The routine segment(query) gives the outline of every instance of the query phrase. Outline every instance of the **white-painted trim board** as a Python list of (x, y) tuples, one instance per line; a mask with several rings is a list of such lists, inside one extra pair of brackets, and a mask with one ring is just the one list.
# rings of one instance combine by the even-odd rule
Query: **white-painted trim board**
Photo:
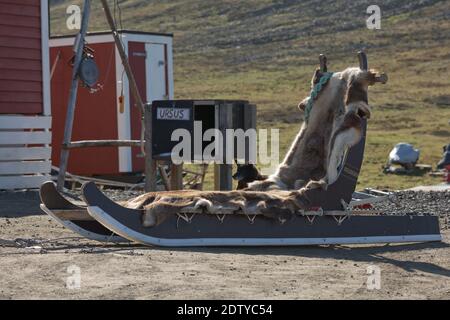
[(38, 132), (27, 132), (23, 131), (19, 132), (15, 132), (5, 131), (6, 132), (1, 132), (0, 137), (0, 145), (18, 145), (25, 144), (23, 145), (32, 144), (51, 144), (51, 133), (42, 131)]
[(10, 116), (6, 115), (0, 115), (0, 129), (50, 129), (52, 120), (51, 116), (22, 116), (14, 115)]
[(50, 70), (49, 37), (49, 25), (48, 4), (48, 0), (40, 0), (41, 8), (41, 38), (42, 66), (43, 106), (43, 114), (48, 116), (51, 115), (51, 110), (50, 77)]
[(33, 174), (46, 173), (46, 174), (50, 173), (51, 167), (51, 161), (15, 161), (13, 162), (0, 162), (0, 175), (14, 175)]
[(29, 189), (38, 188), (45, 182), (51, 180), (51, 176), (39, 175), (33, 176), (0, 176), (0, 189), (8, 190), (21, 189)]
[(4, 161), (27, 160), (49, 160), (51, 157), (51, 147), (30, 147), (24, 148), (26, 147), (10, 148), (0, 147), (0, 161)]

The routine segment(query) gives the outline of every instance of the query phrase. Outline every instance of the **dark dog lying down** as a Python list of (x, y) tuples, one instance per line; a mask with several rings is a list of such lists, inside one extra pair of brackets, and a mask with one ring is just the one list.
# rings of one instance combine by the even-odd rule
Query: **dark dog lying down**
[(248, 185), (253, 182), (258, 181), (262, 181), (267, 180), (268, 176), (260, 174), (259, 170), (257, 169), (255, 165), (251, 164), (237, 164), (237, 170), (235, 174), (233, 175), (233, 179), (238, 181), (237, 191), (238, 190), (242, 190), (248, 188)]

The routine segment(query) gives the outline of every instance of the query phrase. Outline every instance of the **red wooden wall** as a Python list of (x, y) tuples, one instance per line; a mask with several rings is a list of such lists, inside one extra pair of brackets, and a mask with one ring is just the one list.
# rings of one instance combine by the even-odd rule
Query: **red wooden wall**
[(40, 1), (36, 0), (0, 0), (0, 114), (39, 114), (43, 112), (41, 45), (41, 20)]
[[(73, 128), (72, 141), (117, 139), (118, 135), (117, 120), (116, 68), (114, 43), (89, 44), (95, 51), (95, 60), (99, 68), (100, 73), (99, 82), (103, 87), (100, 91), (92, 94), (85, 88), (79, 87)], [(52, 102), (52, 160), (54, 165), (59, 166), (61, 147), (65, 124), (68, 97), (73, 69), (68, 63), (73, 55), (72, 46), (68, 47), (51, 47), (50, 52), (50, 65), (53, 65), (59, 50), (61, 55), (51, 82)], [(86, 175), (96, 174), (101, 175), (117, 174), (119, 169), (117, 148), (85, 148), (71, 150), (69, 160), (68, 171), (73, 174)]]

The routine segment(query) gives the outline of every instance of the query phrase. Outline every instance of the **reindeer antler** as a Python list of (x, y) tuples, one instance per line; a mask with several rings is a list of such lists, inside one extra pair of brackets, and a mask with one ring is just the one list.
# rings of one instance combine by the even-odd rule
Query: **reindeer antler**
[(359, 51), (358, 54), (360, 69), (366, 71), (368, 70), (368, 59), (366, 53), (363, 51)]
[(327, 58), (324, 54), (320, 54), (319, 58), (320, 64), (320, 71), (324, 73), (327, 72), (328, 68), (327, 70)]
[[(363, 51), (359, 51), (358, 54), (360, 69), (364, 71), (368, 71), (368, 59), (366, 53)], [(386, 84), (388, 81), (388, 76), (384, 73), (382, 73), (374, 72), (373, 76), (373, 80), (375, 83), (379, 83)]]

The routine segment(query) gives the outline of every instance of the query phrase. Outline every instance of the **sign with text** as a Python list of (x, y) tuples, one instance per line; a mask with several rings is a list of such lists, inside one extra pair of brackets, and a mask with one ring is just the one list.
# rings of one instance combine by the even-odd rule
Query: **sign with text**
[(182, 108), (157, 108), (157, 119), (160, 120), (174, 120), (189, 121), (190, 119), (190, 109)]

